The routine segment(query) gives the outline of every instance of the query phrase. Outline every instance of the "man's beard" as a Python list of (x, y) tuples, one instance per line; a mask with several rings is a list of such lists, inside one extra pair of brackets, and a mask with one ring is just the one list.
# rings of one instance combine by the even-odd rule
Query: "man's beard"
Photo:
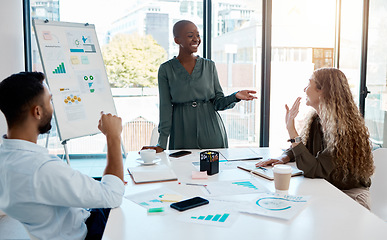
[(40, 134), (44, 134), (49, 132), (52, 126), (51, 127), (51, 123), (52, 115), (47, 115), (49, 116), (46, 116), (44, 120), (40, 126), (38, 128)]

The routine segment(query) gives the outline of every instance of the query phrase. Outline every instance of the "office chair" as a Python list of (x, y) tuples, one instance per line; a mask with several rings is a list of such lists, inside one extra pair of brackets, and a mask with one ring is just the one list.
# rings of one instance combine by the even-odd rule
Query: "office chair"
[(387, 148), (380, 148), (373, 151), (373, 156), (374, 160), (375, 170), (374, 174), (371, 179), (372, 183), (370, 188), (371, 202), (371, 212), (378, 216), (385, 221), (387, 221), (387, 190), (386, 186), (387, 180)]
[[(151, 135), (150, 142), (150, 146), (156, 146), (158, 142), (159, 133), (158, 132), (158, 128), (157, 126), (153, 128)], [(166, 149), (168, 149), (169, 145), (169, 136), (168, 139)]]

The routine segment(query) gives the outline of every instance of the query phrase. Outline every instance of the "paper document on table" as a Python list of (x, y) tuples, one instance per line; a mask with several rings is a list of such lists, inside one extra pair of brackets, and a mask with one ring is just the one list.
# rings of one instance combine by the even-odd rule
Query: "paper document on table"
[(124, 197), (143, 207), (147, 209), (153, 208), (164, 207), (165, 209), (169, 209), (169, 205), (171, 204), (171, 201), (165, 201), (166, 199), (170, 200), (170, 196), (174, 196), (178, 202), (183, 199), (183, 196), (167, 188), (158, 188), (160, 189), (156, 189), (139, 193), (135, 194), (127, 195)]
[[(248, 148), (233, 148), (231, 149), (220, 149), (219, 151), (223, 158), (229, 161), (235, 161), (254, 160), (258, 160), (262, 159), (262, 156), (259, 155), (252, 150)], [(222, 157), (220, 157), (220, 160), (222, 160)]]
[(254, 194), (262, 192), (268, 192), (269, 190), (257, 181), (253, 179), (249, 179), (245, 180), (225, 181), (214, 182), (210, 182), (206, 183), (206, 187), (207, 193), (205, 192), (207, 195), (212, 196), (230, 195), (247, 194)]
[[(274, 180), (274, 174), (271, 166), (263, 167), (255, 167), (255, 163), (242, 163), (237, 167), (240, 169), (251, 173), (258, 176), (265, 178), (269, 180)], [(292, 177), (294, 176), (298, 176), (303, 174), (303, 171), (293, 166), (291, 166), (292, 168)]]
[(131, 177), (135, 183), (149, 183), (153, 182), (172, 181), (177, 180), (177, 177), (173, 169), (166, 165), (162, 165), (154, 164), (156, 165), (148, 166), (144, 166), (128, 167), (127, 169)]
[(233, 209), (232, 205), (214, 200), (210, 200), (207, 205), (185, 211), (178, 215), (177, 220), (190, 223), (195, 223), (199, 224), (215, 226), (224, 227), (230, 227), (236, 220), (239, 215), (239, 213)]
[(304, 209), (308, 202), (310, 197), (306, 196), (299, 196), (283, 195), (275, 193), (260, 193), (255, 201), (245, 204), (239, 206), (239, 211), (252, 214), (256, 214), (265, 216), (278, 218), (287, 220), (291, 220), (293, 218)]

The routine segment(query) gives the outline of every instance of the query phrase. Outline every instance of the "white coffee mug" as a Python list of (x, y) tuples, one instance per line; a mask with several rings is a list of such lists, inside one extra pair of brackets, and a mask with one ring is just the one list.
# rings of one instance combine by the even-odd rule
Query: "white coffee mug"
[(149, 163), (153, 162), (153, 161), (156, 157), (156, 150), (154, 149), (143, 149), (145, 150), (141, 150), (140, 153), (141, 158), (144, 162), (145, 163)]

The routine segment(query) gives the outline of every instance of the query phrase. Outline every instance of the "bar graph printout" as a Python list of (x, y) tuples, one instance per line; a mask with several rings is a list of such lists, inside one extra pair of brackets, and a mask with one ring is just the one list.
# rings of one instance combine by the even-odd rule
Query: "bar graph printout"
[(246, 180), (225, 181), (215, 182), (208, 182), (206, 187), (207, 189), (207, 195), (214, 196), (228, 195), (249, 194), (255, 194), (265, 192), (269, 192), (269, 190), (258, 182), (258, 181), (252, 179), (248, 179)]
[(302, 211), (306, 206), (308, 202), (310, 197), (306, 196), (297, 196), (285, 195), (274, 193), (260, 193), (256, 199), (248, 204), (244, 204), (239, 206), (239, 211), (247, 213), (260, 215), (288, 220), (290, 220)]
[(179, 196), (179, 194), (167, 188), (161, 188), (153, 190), (125, 196), (126, 198), (147, 209), (153, 208), (164, 207), (165, 210), (169, 209), (169, 205), (172, 203), (169, 201), (163, 201), (164, 197), (164, 196), (169, 195)]
[(185, 222), (192, 223), (207, 225), (223, 227), (230, 227), (236, 220), (239, 215), (239, 213), (233, 210), (230, 204), (219, 201), (214, 200), (210, 200), (210, 204), (182, 212), (178, 217), (177, 220)]

